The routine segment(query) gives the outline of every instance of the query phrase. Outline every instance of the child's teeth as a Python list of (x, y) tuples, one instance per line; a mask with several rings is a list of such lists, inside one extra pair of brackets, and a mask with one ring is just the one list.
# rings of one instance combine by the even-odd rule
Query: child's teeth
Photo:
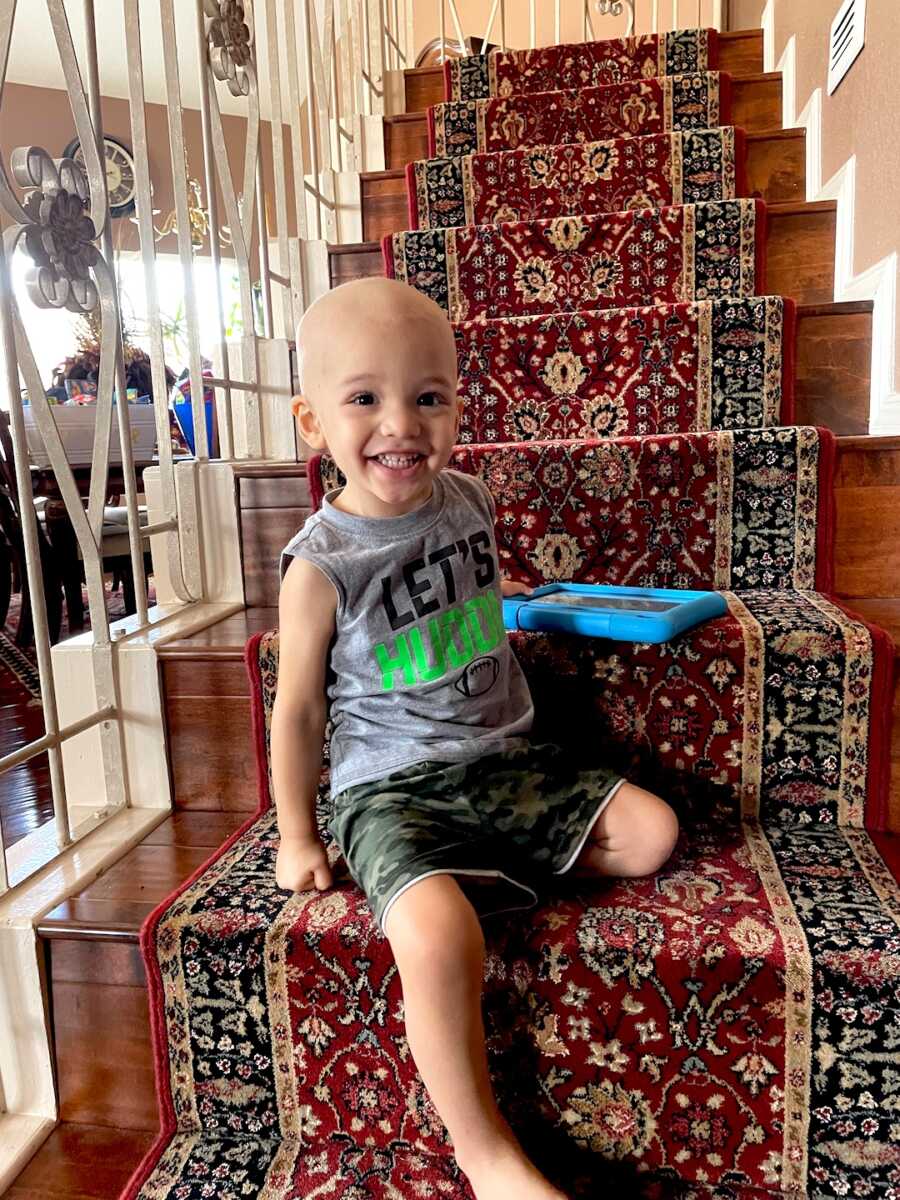
[(379, 455), (377, 459), (385, 465), (391, 467), (397, 467), (401, 468), (411, 466), (417, 461), (418, 455), (409, 455), (405, 456), (395, 455)]

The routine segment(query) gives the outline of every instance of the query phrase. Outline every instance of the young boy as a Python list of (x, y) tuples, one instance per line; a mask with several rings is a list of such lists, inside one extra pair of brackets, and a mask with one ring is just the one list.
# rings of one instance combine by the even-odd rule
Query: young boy
[(527, 882), (536, 871), (631, 877), (652, 873), (668, 859), (677, 838), (677, 818), (662, 800), (602, 767), (579, 771), (557, 747), (528, 743), (533, 711), (529, 690), (502, 627), (501, 595), (528, 590), (499, 579), (491, 494), (479, 480), (445, 468), (456, 440), (459, 420), (455, 342), (444, 312), (428, 298), (396, 280), (370, 279), (341, 286), (310, 306), (297, 332), (302, 394), (292, 402), (300, 432), (310, 446), (329, 450), (346, 479), (284, 550), (280, 610), (280, 666), (272, 724), (273, 778), (281, 841), (275, 870), (279, 886), (297, 891), (331, 886), (332, 874), (313, 819), (327, 711), (326, 668), (331, 665), (332, 833), (392, 947), (402, 983), (407, 1034), (414, 1060), (478, 1200), (560, 1200), (561, 1195), (528, 1160), (496, 1105), (489, 1080), (481, 1012), (484, 943), (479, 915), (529, 906), (538, 898)]

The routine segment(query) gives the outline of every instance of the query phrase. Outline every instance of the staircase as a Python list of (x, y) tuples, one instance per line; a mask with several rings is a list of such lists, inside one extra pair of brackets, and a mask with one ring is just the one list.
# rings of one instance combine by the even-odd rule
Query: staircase
[[(138, 942), (140, 924), (156, 904), (193, 874), (251, 814), (258, 800), (255, 767), (249, 755), (250, 700), (243, 655), (247, 638), (276, 625), (276, 553), (311, 511), (306, 464), (249, 467), (238, 471), (238, 500), (247, 609), (202, 632), (160, 648), (176, 809), (164, 823), (105, 875), (45, 917), (38, 931), (45, 956), (56, 1053), (61, 1126), (6, 1195), (14, 1200), (115, 1197), (158, 1130), (146, 984)], [(794, 423), (828, 428), (837, 436), (834, 590), (856, 612), (900, 640), (900, 438), (867, 437), (872, 305), (833, 303), (835, 204), (805, 202), (804, 133), (780, 128), (781, 76), (762, 73), (762, 34), (754, 31), (720, 35), (718, 70), (731, 75), (731, 124), (744, 129), (743, 194), (766, 201), (766, 293), (792, 298), (796, 305)], [(437, 68), (406, 71), (407, 114), (384, 120), (386, 170), (361, 178), (364, 243), (330, 248), (331, 284), (383, 272), (381, 238), (408, 229), (406, 164), (429, 157), (426, 108), (443, 100), (442, 72)], [(891, 739), (892, 774), (886, 829), (900, 834), (900, 702), (895, 698)], [(886, 857), (898, 862), (897, 840), (880, 833), (873, 839)], [(733, 1190), (726, 1195), (748, 1199), (751, 1192)]]

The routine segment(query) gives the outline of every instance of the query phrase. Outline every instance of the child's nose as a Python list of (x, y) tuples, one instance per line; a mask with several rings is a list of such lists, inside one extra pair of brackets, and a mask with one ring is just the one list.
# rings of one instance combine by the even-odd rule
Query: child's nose
[(421, 421), (417, 406), (397, 401), (392, 403), (385, 403), (382, 412), (382, 433), (387, 436), (392, 436), (399, 439), (418, 437), (421, 431)]

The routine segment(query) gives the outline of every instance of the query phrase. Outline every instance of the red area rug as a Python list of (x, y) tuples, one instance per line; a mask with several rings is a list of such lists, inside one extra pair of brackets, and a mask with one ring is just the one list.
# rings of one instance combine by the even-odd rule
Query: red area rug
[(728, 123), (730, 115), (730, 76), (709, 72), (617, 84), (611, 86), (546, 92), (482, 100), (447, 102), (428, 108), (429, 156), (450, 157), (482, 151), (510, 150), (521, 147), (592, 141), (685, 129), (705, 129)]
[(445, 100), (466, 100), (549, 91), (559, 88), (580, 88), (617, 84), (629, 80), (702, 72), (715, 68), (718, 62), (718, 34), (712, 29), (689, 29), (637, 37), (541, 47), (531, 50), (512, 50), (448, 59), (444, 65)]
[(459, 158), (419, 160), (406, 167), (410, 229), (422, 229), (546, 219), (572, 214), (595, 214), (733, 198), (747, 193), (744, 175), (745, 145), (743, 131), (729, 127), (692, 131), (465, 156)]
[(759, 428), (792, 422), (795, 305), (776, 296), (745, 299), (465, 322), (455, 326), (459, 367), (459, 394), (463, 401), (459, 441), (481, 443), (557, 438), (589, 438), (722, 429)]
[(595, 216), (563, 217), (548, 221), (407, 232), (387, 236), (382, 242), (386, 273), (421, 290), (448, 311), (453, 321), (567, 311), (674, 303), (691, 300), (748, 297), (764, 290), (765, 206), (761, 201), (737, 200)]

